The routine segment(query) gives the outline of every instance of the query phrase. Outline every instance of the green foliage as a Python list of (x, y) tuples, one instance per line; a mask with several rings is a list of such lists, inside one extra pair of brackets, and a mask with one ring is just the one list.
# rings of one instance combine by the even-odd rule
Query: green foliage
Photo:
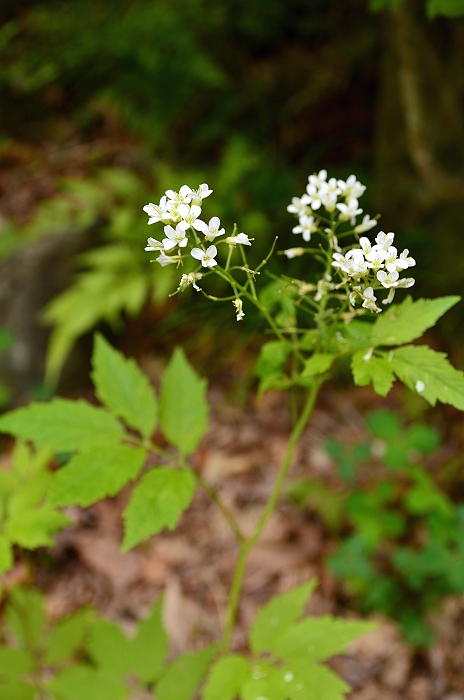
[(464, 0), (427, 0), (427, 13), (430, 19), (441, 15), (452, 18), (464, 16)]
[(208, 406), (206, 402), (206, 381), (199, 378), (187, 361), (181, 348), (177, 347), (163, 376), (160, 399), (160, 420), (161, 428), (167, 439), (184, 455), (188, 455), (194, 452), (207, 429)]
[(202, 700), (234, 700), (239, 694), (245, 681), (248, 677), (250, 672), (250, 666), (248, 660), (242, 656), (238, 655), (231, 655), (222, 658), (214, 664), (203, 692)]
[(23, 443), (17, 442), (11, 457), (11, 469), (0, 469), (0, 574), (11, 568), (13, 564), (12, 546), (15, 544), (27, 549), (31, 549), (53, 544), (52, 535), (68, 523), (68, 519), (52, 505), (48, 496), (48, 490), (53, 477), (47, 468), (52, 456), (51, 450), (45, 448), (35, 452)]
[(161, 678), (156, 689), (156, 695), (159, 700), (190, 700), (195, 697), (200, 686), (204, 681), (208, 668), (216, 653), (216, 648), (214, 644), (198, 651), (181, 655), (170, 664)]

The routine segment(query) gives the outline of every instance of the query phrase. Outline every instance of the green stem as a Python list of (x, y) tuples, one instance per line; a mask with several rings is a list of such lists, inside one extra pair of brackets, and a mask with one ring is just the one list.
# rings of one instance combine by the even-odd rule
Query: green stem
[(249, 554), (256, 544), (276, 507), (279, 498), (297, 445), (314, 407), (320, 387), (321, 381), (315, 380), (309, 392), (301, 413), (291, 433), (284, 458), (279, 470), (277, 478), (269, 498), (252, 535), (241, 543), (229, 595), (224, 631), (221, 646), (221, 653), (226, 654), (230, 649), (246, 567)]
[(240, 544), (245, 543), (245, 538), (238, 525), (235, 519), (214, 488), (204, 479), (200, 473), (187, 464), (187, 467), (198, 483), (220, 510), (229, 524), (237, 539)]

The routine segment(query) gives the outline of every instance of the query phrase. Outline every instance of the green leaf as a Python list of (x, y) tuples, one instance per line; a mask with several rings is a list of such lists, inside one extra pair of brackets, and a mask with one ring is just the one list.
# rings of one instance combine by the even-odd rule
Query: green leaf
[(9, 540), (4, 534), (0, 534), (0, 575), (12, 568), (14, 562), (12, 548)]
[(209, 675), (208, 680), (202, 695), (202, 700), (234, 700), (240, 693), (242, 687), (250, 671), (249, 662), (245, 657), (238, 655), (231, 655), (221, 659), (213, 665)]
[(62, 513), (49, 505), (46, 504), (32, 510), (17, 510), (8, 518), (6, 529), (7, 534), (11, 541), (27, 549), (34, 549), (40, 546), (50, 546), (54, 544), (51, 535), (70, 524), (70, 520)]
[(13, 681), (5, 684), (0, 683), (0, 696), (6, 700), (35, 700), (36, 696), (35, 688), (31, 685), (25, 683)]
[(285, 364), (291, 349), (291, 347), (288, 343), (281, 341), (271, 341), (261, 346), (261, 347), (255, 372), (257, 376), (263, 379), (270, 376), (276, 375), (280, 375), (283, 371)]
[(240, 696), (241, 700), (262, 700), (266, 697), (266, 700), (287, 700), (288, 696), (288, 685), (285, 683), (282, 672), (277, 670), (265, 661), (261, 661), (253, 666), (252, 671), (249, 677), (243, 685)]
[(367, 417), (367, 422), (374, 436), (379, 438), (388, 440), (397, 438), (401, 429), (401, 424), (397, 415), (392, 410), (380, 408), (369, 413)]
[(436, 352), (426, 346), (417, 346), (409, 345), (395, 350), (392, 354), (391, 366), (398, 378), (411, 389), (425, 398), (431, 405), (435, 405), (437, 400), (453, 405), (460, 410), (464, 410), (464, 373), (454, 368), (449, 362), (445, 354)]
[(183, 511), (189, 506), (195, 491), (195, 479), (189, 471), (177, 471), (168, 467), (159, 467), (145, 474), (139, 484), (134, 488), (131, 499), (123, 514), (125, 525), (125, 533), (122, 550), (126, 551), (151, 535), (159, 533), (164, 527), (174, 530)]
[(139, 677), (143, 683), (148, 683), (158, 676), (161, 671), (169, 650), (169, 646), (168, 637), (163, 625), (162, 618), (162, 611), (163, 599), (160, 597), (154, 606), (148, 618), (147, 618), (140, 623), (137, 634), (131, 645), (133, 661), (131, 665), (133, 670)]
[(332, 354), (320, 353), (314, 355), (307, 360), (304, 367), (303, 372), (303, 376), (312, 376), (326, 372), (330, 368), (334, 361), (336, 356)]
[(290, 662), (301, 661), (322, 660), (343, 652), (349, 643), (369, 631), (376, 628), (376, 624), (367, 622), (346, 620), (326, 615), (317, 618), (311, 617), (287, 629), (272, 645), (271, 649), (277, 656)]
[(425, 330), (435, 325), (436, 321), (450, 308), (461, 299), (457, 296), (443, 297), (431, 300), (421, 299), (414, 301), (409, 295), (401, 304), (393, 306), (379, 315), (373, 327), (372, 342), (373, 346), (386, 345), (398, 345), (410, 342), (422, 336)]
[(50, 490), (50, 499), (52, 503), (60, 505), (73, 505), (77, 504), (85, 507), (107, 496), (113, 496), (119, 492), (123, 486), (136, 477), (143, 466), (146, 458), (146, 449), (120, 444), (109, 444), (101, 447), (95, 447), (73, 457), (65, 466), (55, 473)]
[(442, 442), (440, 434), (436, 429), (431, 426), (421, 424), (417, 424), (412, 426), (408, 433), (407, 438), (408, 445), (414, 448), (423, 454), (427, 454), (433, 452), (440, 446)]
[(464, 16), (464, 0), (428, 0), (427, 5), (427, 14), (429, 18), (433, 18), (439, 15), (443, 15), (449, 17), (459, 17)]
[(55, 626), (50, 636), (47, 647), (45, 657), (45, 663), (53, 666), (72, 657), (75, 653), (83, 644), (89, 625), (89, 610), (81, 610), (66, 619), (59, 621)]
[(32, 671), (35, 665), (33, 657), (26, 651), (21, 649), (15, 649), (7, 647), (2, 647), (0, 649), (0, 692), (2, 687), (1, 683), (7, 681), (13, 681), (22, 677), (23, 675)]
[(110, 442), (115, 442), (123, 436), (122, 427), (114, 417), (103, 409), (98, 408), (83, 400), (74, 401), (66, 399), (57, 398), (47, 403), (34, 403), (24, 408), (19, 408), (0, 417), (0, 431), (12, 434), (24, 440), (30, 440), (40, 447), (49, 446), (59, 452), (80, 450)]
[(155, 426), (157, 414), (157, 405), (154, 391), (148, 379), (132, 359), (127, 359), (113, 348), (100, 334), (96, 334), (94, 343), (93, 366), (92, 378), (95, 386), (97, 396), (113, 413), (121, 418), (131, 427), (139, 431), (144, 437), (149, 438), (153, 433)]
[(107, 672), (82, 665), (74, 665), (67, 668), (54, 678), (50, 685), (52, 692), (64, 700), (127, 700), (130, 696), (130, 690), (121, 679)]
[(347, 692), (352, 688), (330, 669), (326, 667), (313, 663), (305, 663), (302, 664), (292, 663), (282, 669), (284, 681), (287, 685), (287, 692), (291, 700), (345, 700)]
[(99, 668), (109, 675), (121, 677), (130, 670), (130, 664), (129, 653), (130, 641), (117, 624), (109, 620), (102, 618), (98, 618), (95, 622), (92, 627), (87, 648), (92, 658), (96, 663)]
[(365, 386), (372, 382), (375, 392), (381, 396), (386, 396), (390, 390), (394, 380), (394, 376), (391, 364), (386, 359), (367, 355), (363, 350), (355, 353), (352, 358), (351, 367), (355, 384), (358, 386)]
[(250, 649), (255, 653), (260, 653), (267, 650), (273, 649), (273, 646), (282, 635), (302, 614), (310, 596), (319, 583), (314, 579), (285, 593), (274, 597), (263, 607), (259, 610), (249, 632)]
[(156, 696), (157, 700), (191, 700), (196, 694), (205, 677), (208, 668), (216, 652), (216, 647), (212, 645), (199, 651), (182, 655), (177, 658), (168, 668), (156, 687)]
[(169, 442), (180, 450), (183, 455), (191, 454), (198, 446), (207, 429), (208, 407), (206, 399), (206, 383), (205, 379), (200, 379), (187, 360), (181, 348), (177, 347), (174, 352), (170, 362), (162, 378), (162, 383), (160, 401), (160, 420), (162, 431)]
[(37, 591), (22, 587), (13, 588), (9, 593), (8, 602), (6, 610), (6, 617), (7, 627), (11, 635), (29, 649), (33, 648), (35, 650), (40, 649), (44, 639), (45, 617), (43, 598)]

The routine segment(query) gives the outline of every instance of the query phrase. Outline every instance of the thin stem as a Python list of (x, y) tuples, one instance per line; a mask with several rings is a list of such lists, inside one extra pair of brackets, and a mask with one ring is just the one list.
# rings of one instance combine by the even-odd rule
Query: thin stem
[(244, 543), (245, 538), (238, 525), (235, 519), (214, 488), (204, 479), (200, 473), (188, 465), (186, 466), (199, 484), (211, 499), (218, 507), (226, 519), (240, 544)]
[(247, 561), (249, 554), (259, 539), (266, 525), (275, 509), (283, 487), (296, 447), (311, 414), (322, 382), (315, 380), (309, 392), (303, 409), (291, 432), (284, 458), (279, 470), (274, 486), (264, 509), (253, 533), (249, 538), (241, 543), (229, 595), (224, 632), (221, 647), (221, 653), (225, 654), (229, 651), (235, 625), (240, 597)]

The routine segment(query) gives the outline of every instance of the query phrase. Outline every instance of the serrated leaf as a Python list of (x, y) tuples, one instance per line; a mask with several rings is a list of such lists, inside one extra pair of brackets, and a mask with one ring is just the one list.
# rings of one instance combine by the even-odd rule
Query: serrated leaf
[(0, 693), (2, 688), (1, 684), (7, 681), (12, 681), (20, 679), (23, 675), (33, 670), (35, 665), (34, 659), (27, 651), (20, 649), (15, 649), (3, 646), (0, 650)]
[(287, 700), (288, 696), (288, 687), (284, 680), (282, 673), (273, 667), (267, 661), (261, 661), (253, 666), (251, 673), (243, 685), (240, 695), (241, 700), (253, 700), (266, 698), (266, 700)]
[(121, 490), (123, 486), (136, 477), (143, 466), (146, 458), (146, 449), (120, 444), (109, 444), (102, 447), (95, 447), (73, 457), (65, 466), (55, 473), (50, 490), (50, 501), (55, 504), (62, 505), (73, 505), (77, 504), (85, 507), (107, 496), (113, 496)]
[(50, 446), (58, 452), (63, 452), (87, 449), (102, 444), (114, 442), (120, 439), (123, 435), (122, 427), (114, 417), (103, 409), (94, 406), (83, 400), (74, 401), (66, 399), (57, 398), (47, 403), (34, 403), (24, 408), (19, 408), (0, 417), (0, 432), (9, 433), (24, 440), (30, 440), (40, 447)]
[(189, 471), (177, 471), (168, 467), (159, 467), (145, 474), (139, 484), (134, 488), (131, 499), (123, 514), (125, 525), (125, 533), (122, 550), (126, 551), (151, 535), (159, 533), (165, 527), (172, 530), (175, 528), (182, 513), (189, 506), (195, 491), (195, 480)]
[(192, 700), (198, 690), (206, 675), (209, 666), (216, 652), (216, 647), (212, 645), (199, 651), (182, 655), (177, 658), (168, 668), (156, 687), (156, 696), (157, 700)]
[(401, 304), (393, 306), (379, 315), (373, 327), (372, 336), (372, 345), (376, 346), (383, 345), (399, 345), (410, 342), (422, 336), (427, 329), (435, 325), (436, 321), (448, 310), (460, 300), (460, 296), (453, 296), (443, 297), (431, 300), (421, 299), (414, 301), (409, 295)]
[(260, 653), (272, 649), (276, 641), (302, 614), (310, 596), (319, 583), (314, 579), (285, 593), (274, 597), (263, 607), (259, 610), (249, 632), (249, 639), (251, 650), (255, 653)]
[(238, 655), (231, 655), (220, 659), (215, 663), (211, 670), (205, 687), (202, 696), (202, 700), (234, 700), (239, 694), (244, 683), (250, 672), (249, 662), (245, 657)]
[(68, 659), (82, 646), (89, 626), (89, 610), (81, 610), (66, 619), (59, 621), (55, 626), (51, 632), (47, 646), (45, 657), (45, 663), (49, 665), (55, 665)]
[(4, 534), (0, 534), (0, 575), (12, 568), (14, 562), (12, 550), (10, 540)]
[(454, 368), (447, 359), (446, 355), (435, 351), (426, 346), (417, 346), (409, 345), (395, 350), (392, 354), (391, 366), (398, 378), (411, 389), (422, 395), (431, 405), (435, 405), (437, 400), (453, 405), (460, 410), (464, 410), (464, 373)]
[(325, 372), (330, 369), (334, 361), (336, 356), (332, 354), (324, 353), (320, 353), (312, 356), (306, 362), (302, 373), (304, 377), (310, 376), (314, 376)]
[(147, 683), (158, 676), (163, 666), (169, 650), (169, 644), (168, 637), (163, 625), (162, 616), (162, 609), (163, 601), (161, 597), (154, 606), (148, 618), (147, 618), (140, 623), (136, 637), (132, 642), (133, 670), (138, 676), (143, 683)]
[(207, 429), (208, 407), (206, 399), (206, 383), (205, 379), (200, 379), (188, 362), (181, 348), (176, 348), (169, 364), (162, 378), (160, 401), (160, 420), (162, 431), (169, 442), (180, 450), (183, 455), (191, 454), (198, 446)]
[(280, 658), (293, 662), (323, 660), (343, 652), (349, 643), (376, 627), (376, 624), (367, 622), (346, 620), (327, 615), (316, 618), (312, 617), (308, 618), (303, 621), (288, 628), (273, 644), (271, 650)]
[(146, 438), (151, 437), (154, 431), (157, 415), (157, 405), (154, 390), (147, 378), (132, 359), (127, 359), (113, 348), (101, 335), (97, 334), (95, 338), (93, 360), (93, 368), (92, 377), (95, 387), (97, 397), (116, 415), (121, 418), (131, 427), (136, 429)]
[(271, 341), (261, 346), (261, 347), (255, 372), (257, 376), (263, 379), (270, 376), (276, 375), (280, 375), (283, 371), (285, 364), (291, 349), (291, 347), (288, 343), (281, 341)]
[(11, 541), (27, 549), (34, 549), (40, 546), (50, 546), (54, 544), (51, 535), (57, 532), (65, 526), (70, 524), (70, 520), (62, 513), (49, 505), (46, 504), (33, 510), (16, 511), (7, 521), (6, 530), (7, 534)]
[(290, 664), (282, 669), (284, 680), (287, 684), (289, 700), (346, 700), (345, 693), (351, 690), (350, 686), (331, 670), (330, 668), (313, 663), (296, 664)]
[(92, 658), (96, 663), (99, 668), (110, 675), (121, 677), (128, 671), (130, 666), (128, 656), (130, 641), (117, 624), (104, 618), (101, 618), (96, 620), (91, 629), (90, 636), (87, 648)]
[(74, 665), (67, 668), (54, 678), (50, 685), (51, 690), (61, 699), (66, 700), (127, 700), (130, 695), (130, 690), (120, 678), (104, 671), (94, 669), (89, 666), (79, 665)]
[(366, 358), (366, 354), (363, 350), (355, 353), (352, 357), (351, 367), (353, 375), (354, 383), (358, 386), (364, 386), (372, 383), (375, 392), (381, 396), (386, 396), (390, 390), (395, 378), (393, 372), (391, 363), (387, 359), (374, 356)]

